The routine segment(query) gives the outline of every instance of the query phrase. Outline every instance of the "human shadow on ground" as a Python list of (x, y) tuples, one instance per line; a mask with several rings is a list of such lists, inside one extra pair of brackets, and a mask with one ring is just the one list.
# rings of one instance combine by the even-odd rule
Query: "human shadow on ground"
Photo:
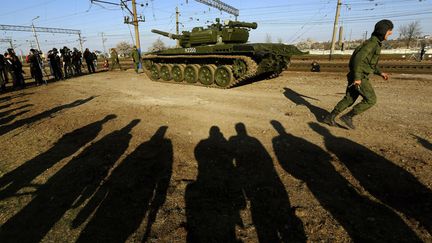
[(34, 92), (27, 92), (25, 93), (20, 93), (6, 96), (0, 97), (0, 103), (3, 102), (9, 101), (13, 99), (25, 96), (34, 94)]
[(13, 105), (15, 103), (11, 103), (4, 105), (0, 106), (0, 110), (3, 109), (7, 108)]
[(4, 102), (8, 101), (13, 97), (10, 95), (8, 96), (0, 97), (0, 102)]
[(105, 136), (96, 142), (90, 145), (47, 180), (47, 182), (39, 188), (34, 198), (20, 211), (12, 217), (4, 224), (0, 227), (0, 239), (4, 242), (40, 242), (50, 230), (63, 216), (68, 210), (74, 207), (78, 207), (95, 192), (114, 164), (125, 151), (129, 144), (131, 137), (131, 129), (139, 123), (139, 120), (133, 120), (128, 125)]
[(242, 189), (246, 198), (250, 203), (250, 208), (253, 222), (257, 232), (259, 242), (306, 242), (306, 237), (302, 222), (295, 214), (284, 186), (276, 171), (271, 157), (259, 140), (248, 135), (244, 123), (236, 123), (235, 128), (237, 134), (229, 139), (229, 143), (230, 149), (233, 153), (238, 177)]
[(0, 112), (0, 118), (4, 117), (8, 115), (13, 112), (29, 107), (34, 106), (31, 104), (27, 104), (16, 108), (10, 109), (6, 111)]
[(130, 154), (114, 169), (109, 177), (94, 195), (73, 221), (72, 226), (77, 228), (83, 223), (90, 218), (90, 220), (81, 232), (77, 242), (125, 242), (139, 227), (147, 214), (147, 222), (143, 242), (146, 242), (151, 232), (151, 228), (155, 220), (159, 210), (165, 202), (172, 173), (173, 153), (173, 149), (171, 140), (164, 137), (168, 126), (161, 126), (151, 138), (150, 140), (141, 144)]
[(286, 98), (287, 98), (297, 105), (301, 105), (306, 106), (315, 117), (315, 119), (319, 122), (323, 122), (324, 117), (328, 114), (328, 111), (312, 104), (307, 100), (305, 98), (316, 100), (318, 100), (318, 99), (300, 94), (293, 90), (289, 88), (284, 88), (284, 94)]
[(15, 114), (10, 115), (6, 117), (0, 118), (0, 125), (9, 123), (10, 122), (14, 120), (18, 117), (30, 111), (31, 110), (24, 110), (22, 111), (21, 111)]
[(335, 154), (351, 173), (368, 192), (385, 204), (401, 212), (411, 219), (417, 220), (429, 233), (432, 233), (432, 191), (420, 182), (411, 174), (391, 161), (381, 156), (364, 146), (346, 138), (334, 136), (329, 130), (315, 123), (310, 123), (310, 127), (324, 138), (325, 145), (327, 150)]
[(245, 202), (242, 191), (238, 182), (231, 154), (229, 150), (228, 142), (217, 126), (211, 126), (209, 133), (209, 137), (200, 141), (195, 147), (194, 154), (198, 164), (198, 174), (196, 180), (187, 185), (185, 194), (187, 225), (187, 242), (240, 242), (236, 239), (235, 226), (243, 226), (240, 216), (240, 210), (245, 207)]
[(24, 187), (31, 186), (31, 182), (38, 176), (63, 159), (72, 155), (85, 145), (95, 139), (101, 130), (104, 123), (116, 117), (115, 115), (109, 115), (98, 121), (89, 124), (64, 135), (49, 149), (30, 160), (24, 163), (12, 171), (7, 173), (0, 178), (0, 188), (3, 188), (0, 192), (0, 200), (13, 196), (21, 189)]
[(416, 138), (419, 144), (420, 144), (425, 148), (429, 150), (432, 150), (432, 143), (429, 141), (423, 138), (416, 135), (411, 135)]
[(21, 100), (23, 101), (14, 102), (4, 105), (0, 106), (0, 110), (3, 109), (10, 107), (10, 106), (22, 103), (28, 102), (30, 100)]
[(351, 184), (343, 176), (339, 174), (331, 163), (331, 156), (325, 151), (318, 146), (300, 137), (297, 137), (287, 132), (280, 122), (274, 120), (270, 122), (278, 133), (278, 136), (272, 138), (273, 148), (282, 168), (296, 178), (306, 183), (308, 188), (324, 209), (328, 211), (343, 227), (354, 242), (387, 242), (408, 241), (415, 242), (419, 241), (416, 235), (403, 221), (396, 213), (386, 207), (359, 194)]
[(50, 117), (57, 112), (61, 111), (62, 110), (72, 108), (86, 103), (90, 101), (95, 98), (95, 96), (91, 96), (91, 97), (84, 99), (77, 100), (71, 103), (63, 105), (58, 106), (46, 111), (42, 112), (31, 117), (26, 118), (18, 120), (11, 124), (2, 126), (0, 128), (0, 136), (5, 134), (22, 126), (31, 124), (42, 119)]

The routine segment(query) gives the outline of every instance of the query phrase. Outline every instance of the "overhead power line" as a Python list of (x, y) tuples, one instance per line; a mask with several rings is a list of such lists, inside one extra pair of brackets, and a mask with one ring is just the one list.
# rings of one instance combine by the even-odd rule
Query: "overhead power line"
[(9, 38), (3, 38), (5, 39), (0, 39), (0, 43), (6, 43), (4, 42), (9, 43), (10, 47), (10, 48), (14, 49), (13, 42), (13, 40)]
[(240, 16), (239, 15), (239, 10), (225, 3), (218, 0), (194, 0), (196, 1), (207, 5), (218, 9), (222, 11), (226, 12), (235, 16), (236, 17)]
[(83, 49), (82, 45), (83, 41), (81, 36), (81, 32), (80, 30), (68, 29), (56, 28), (40, 27), (30, 26), (10, 25), (0, 25), (0, 30), (11, 31), (16, 31), (31, 32), (35, 33), (36, 32), (57, 33), (66, 34), (74, 34), (78, 35), (81, 51), (83, 51)]
[[(68, 29), (57, 28), (39, 27), (34, 27), (37, 32), (55, 33), (70, 34), (75, 34), (80, 35), (81, 33), (81, 31), (80, 30)], [(9, 25), (8, 25), (0, 25), (0, 30), (11, 31), (17, 31), (32, 32), (32, 26)]]

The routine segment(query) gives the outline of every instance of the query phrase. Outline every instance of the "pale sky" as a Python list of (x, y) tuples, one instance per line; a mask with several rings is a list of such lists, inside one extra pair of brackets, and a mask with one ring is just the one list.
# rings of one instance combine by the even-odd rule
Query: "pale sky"
[[(123, 17), (129, 13), (116, 6), (104, 4), (91, 4), (91, 0), (0, 0), (2, 4), (2, 13), (0, 13), (0, 24), (17, 25), (31, 25), (33, 17), (41, 16), (34, 21), (35, 27), (45, 27), (75, 29), (80, 30), (85, 40), (84, 45), (92, 50), (103, 50), (101, 36), (102, 31), (107, 39), (105, 45), (107, 49), (114, 46), (121, 41), (133, 43), (131, 32), (134, 36), (133, 25), (123, 24)], [(250, 42), (264, 42), (268, 33), (275, 42), (279, 39), (286, 43), (295, 43), (309, 38), (320, 41), (330, 40), (331, 38), (337, 0), (278, 0), (266, 1), (250, 0), (246, 1), (238, 0), (222, 0), (228, 4), (240, 10), (239, 21), (258, 22), (258, 29), (250, 31)], [(344, 36), (346, 40), (362, 38), (367, 30), (369, 36), (376, 22), (384, 18), (393, 20), (395, 27), (393, 38), (398, 38), (398, 27), (414, 21), (419, 21), (424, 35), (432, 33), (432, 0), (344, 0), (342, 4), (339, 24), (344, 27)], [(145, 22), (140, 23), (140, 35), (142, 50), (146, 51), (159, 36), (149, 31), (154, 28), (170, 32), (175, 32), (175, 9), (178, 5), (181, 14), (180, 19), (180, 30), (189, 30), (194, 26), (206, 26), (217, 17), (223, 20), (235, 18), (233, 16), (192, 0), (137, 0), (139, 14), (145, 17)], [(55, 47), (59, 48), (65, 45), (69, 47), (79, 47), (77, 36), (65, 34), (38, 33), (41, 48), (44, 52)], [(33, 34), (29, 32), (0, 31), (0, 38), (12, 38), (17, 49), (26, 52), (34, 42)], [(170, 46), (176, 43), (162, 36), (161, 39)], [(0, 50), (4, 50), (8, 47), (8, 43), (0, 43)], [(120, 0), (105, 0), (118, 3)]]

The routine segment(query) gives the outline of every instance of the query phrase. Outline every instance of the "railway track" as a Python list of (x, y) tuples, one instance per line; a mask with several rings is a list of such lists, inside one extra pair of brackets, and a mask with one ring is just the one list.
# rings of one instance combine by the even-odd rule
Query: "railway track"
[[(393, 73), (424, 74), (432, 74), (432, 61), (419, 62), (397, 61), (380, 61), (379, 66), (382, 71)], [(317, 60), (321, 68), (321, 72), (348, 72), (348, 60), (339, 60), (333, 61), (321, 60)], [(293, 59), (290, 64), (288, 71), (310, 71), (311, 67), (312, 60), (305, 60)]]

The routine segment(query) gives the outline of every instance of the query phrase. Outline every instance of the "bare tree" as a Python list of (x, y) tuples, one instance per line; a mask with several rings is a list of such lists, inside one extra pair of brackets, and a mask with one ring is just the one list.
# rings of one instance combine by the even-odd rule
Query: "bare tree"
[(272, 39), (271, 35), (267, 33), (266, 36), (265, 42), (268, 43), (272, 43)]
[(128, 57), (132, 51), (133, 47), (134, 46), (128, 43), (129, 42), (121, 41), (116, 46), (117, 53), (122, 57)]
[(400, 39), (404, 40), (406, 44), (407, 48), (409, 48), (412, 41), (420, 36), (422, 32), (421, 31), (421, 27), (419, 22), (417, 20), (406, 25), (402, 25), (399, 29), (400, 35)]
[(277, 40), (277, 43), (282, 44), (283, 42), (283, 40), (280, 36)]
[(159, 38), (154, 42), (153, 42), (151, 47), (148, 49), (150, 52), (157, 51), (166, 50), (167, 48), (164, 42)]

